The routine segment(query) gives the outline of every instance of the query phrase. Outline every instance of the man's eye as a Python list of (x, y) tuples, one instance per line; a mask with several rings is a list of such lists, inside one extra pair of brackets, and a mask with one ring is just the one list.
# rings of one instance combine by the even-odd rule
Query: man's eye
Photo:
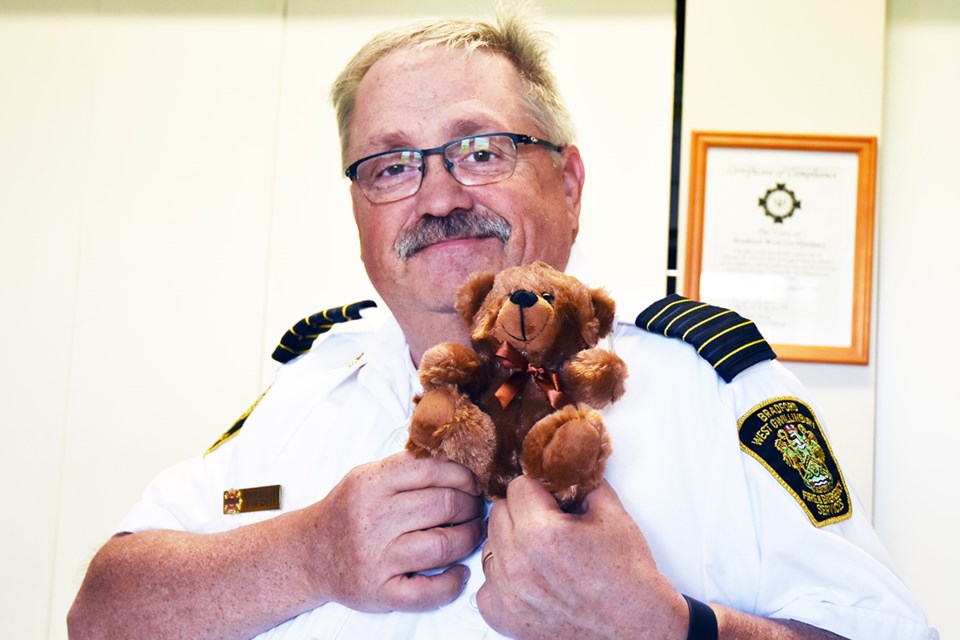
[(392, 163), (386, 162), (374, 167), (371, 173), (374, 180), (382, 180), (391, 179), (404, 176), (417, 171), (418, 167), (415, 165), (407, 163)]
[(383, 169), (382, 174), (389, 176), (395, 176), (409, 170), (409, 165), (394, 164), (388, 166)]
[(488, 150), (478, 150), (470, 154), (469, 159), (474, 162), (483, 163), (489, 162), (494, 159), (494, 155)]
[(421, 164), (420, 159), (416, 153), (411, 151), (400, 151), (389, 153), (371, 158), (359, 166), (357, 173), (360, 178), (367, 181), (393, 181), (399, 179), (404, 179), (418, 172)]

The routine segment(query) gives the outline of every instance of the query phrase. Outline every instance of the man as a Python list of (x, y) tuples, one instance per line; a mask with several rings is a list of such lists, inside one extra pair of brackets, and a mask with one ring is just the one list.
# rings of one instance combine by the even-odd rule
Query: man
[[(584, 169), (539, 40), (514, 17), (504, 16), (496, 26), (464, 21), (442, 22), (379, 36), (361, 51), (342, 74), (334, 89), (344, 157), (366, 271), (393, 315), (340, 325), (324, 340), (280, 369), (273, 386), (246, 416), (243, 428), (216, 449), (163, 473), (92, 562), (69, 618), (71, 637), (262, 638), (460, 638), (506, 636), (521, 638), (835, 638), (936, 638), (916, 604), (893, 572), (859, 505), (850, 496), (800, 383), (745, 342), (734, 351), (762, 355), (733, 367), (706, 361), (670, 331), (700, 314), (727, 315), (681, 300), (663, 301), (643, 314), (645, 331), (628, 320), (615, 328), (614, 347), (632, 368), (626, 396), (604, 413), (615, 447), (605, 483), (587, 497), (582, 515), (564, 514), (539, 483), (519, 477), (490, 511), (488, 528), (476, 479), (460, 465), (413, 458), (403, 451), (420, 354), (437, 342), (469, 340), (451, 301), (466, 275), (539, 260), (567, 269), (578, 228)], [(267, 511), (248, 509), (264, 491)]]

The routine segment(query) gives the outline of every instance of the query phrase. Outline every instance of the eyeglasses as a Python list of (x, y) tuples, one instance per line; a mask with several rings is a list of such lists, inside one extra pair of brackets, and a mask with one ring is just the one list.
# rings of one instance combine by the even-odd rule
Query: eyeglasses
[(345, 176), (357, 183), (365, 198), (374, 203), (389, 203), (408, 197), (418, 192), (426, 172), (426, 156), (441, 155), (446, 169), (458, 183), (467, 186), (476, 186), (494, 183), (508, 179), (513, 175), (517, 161), (518, 145), (538, 145), (556, 152), (562, 151), (563, 147), (535, 137), (522, 134), (498, 132), (459, 138), (433, 149), (394, 149), (362, 158), (345, 169)]

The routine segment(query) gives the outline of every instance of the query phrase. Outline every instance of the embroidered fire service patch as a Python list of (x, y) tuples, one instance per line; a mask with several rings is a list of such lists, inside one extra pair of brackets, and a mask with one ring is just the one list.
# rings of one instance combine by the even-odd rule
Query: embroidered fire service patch
[(820, 527), (847, 519), (853, 514), (849, 493), (833, 454), (813, 411), (806, 403), (794, 397), (778, 397), (757, 405), (741, 418), (738, 426), (741, 448), (768, 469), (799, 503), (813, 524)]

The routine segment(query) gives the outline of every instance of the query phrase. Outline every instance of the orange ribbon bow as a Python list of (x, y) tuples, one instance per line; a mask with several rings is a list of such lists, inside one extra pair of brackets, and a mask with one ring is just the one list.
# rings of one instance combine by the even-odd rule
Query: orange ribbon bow
[(511, 402), (524, 386), (531, 377), (544, 392), (553, 408), (558, 409), (573, 403), (572, 399), (560, 389), (559, 375), (554, 371), (531, 365), (527, 359), (508, 342), (502, 342), (495, 355), (498, 362), (504, 367), (512, 372), (508, 379), (496, 390), (495, 395), (504, 409)]

